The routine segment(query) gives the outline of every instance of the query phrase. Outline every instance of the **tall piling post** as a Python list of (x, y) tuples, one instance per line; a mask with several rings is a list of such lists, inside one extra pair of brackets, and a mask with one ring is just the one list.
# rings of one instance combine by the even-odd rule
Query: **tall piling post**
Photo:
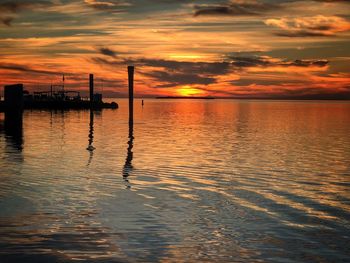
[(13, 85), (8, 85), (4, 87), (4, 92), (5, 114), (5, 134), (13, 139), (14, 146), (19, 150), (23, 149), (22, 148), (23, 140), (23, 128), (22, 130), (23, 122), (23, 110), (24, 106), (23, 89), (23, 84), (17, 84)]
[(4, 96), (5, 110), (11, 112), (22, 112), (24, 103), (23, 96), (23, 84), (17, 84), (13, 85), (10, 85), (4, 86)]
[(134, 91), (134, 66), (128, 66), (128, 72), (129, 90), (129, 123), (133, 123), (133, 109)]
[(89, 74), (89, 94), (90, 106), (92, 109), (94, 102), (94, 76), (93, 74)]

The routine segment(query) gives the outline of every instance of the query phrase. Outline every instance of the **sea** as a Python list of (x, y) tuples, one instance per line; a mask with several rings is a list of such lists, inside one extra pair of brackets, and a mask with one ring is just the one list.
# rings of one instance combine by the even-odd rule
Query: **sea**
[(135, 100), (134, 121), (129, 123), (127, 99), (112, 99), (119, 104), (119, 109), (106, 109), (101, 111), (77, 110), (65, 111), (25, 110), (22, 116), (13, 116), (0, 113), (0, 262), (193, 262), (350, 262), (350, 103), (338, 101), (315, 101), (154, 99)]

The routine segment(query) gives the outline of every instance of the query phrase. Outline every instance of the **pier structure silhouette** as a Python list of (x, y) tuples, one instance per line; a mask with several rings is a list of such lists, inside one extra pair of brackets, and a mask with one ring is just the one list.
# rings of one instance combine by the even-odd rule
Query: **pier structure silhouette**
[[(23, 139), (22, 131), (23, 111), (25, 109), (43, 109), (90, 109), (90, 115), (88, 141), (88, 145), (86, 149), (89, 153), (88, 167), (90, 165), (93, 157), (93, 153), (95, 149), (93, 145), (94, 137), (94, 111), (105, 107), (110, 108), (117, 108), (118, 104), (106, 104), (102, 102), (102, 97), (100, 94), (94, 93), (94, 74), (89, 74), (89, 101), (80, 101), (54, 100), (53, 84), (50, 88), (49, 97), (45, 96), (46, 100), (34, 99), (28, 102), (28, 98), (24, 97), (24, 88), (23, 84), (9, 85), (5, 86), (5, 100), (0, 106), (0, 111), (5, 111), (5, 126), (7, 133), (11, 135), (16, 141), (17, 148), (22, 149)], [(129, 180), (128, 178), (133, 168), (132, 162), (133, 158), (134, 134), (134, 73), (135, 69), (134, 66), (128, 66), (128, 77), (129, 111), (127, 152), (125, 162), (122, 173), (124, 181), (126, 182), (128, 188), (130, 188)], [(63, 95), (68, 92), (62, 89), (58, 94)], [(41, 93), (34, 93), (41, 95), (46, 94), (45, 92)], [(142, 107), (144, 103), (142, 99)]]
[(79, 91), (61, 89), (54, 91), (53, 88), (56, 85), (51, 85), (49, 91), (45, 91), (29, 93), (30, 92), (24, 90), (23, 84), (8, 85), (4, 86), (4, 101), (0, 101), (0, 112), (16, 111), (20, 112), (24, 109), (45, 109), (52, 110), (61, 109), (65, 110), (74, 109), (91, 109), (98, 110), (106, 108), (116, 109), (119, 105), (115, 102), (107, 103), (102, 101), (102, 94), (94, 92), (94, 75), (89, 73), (89, 99), (83, 99), (80, 95)]

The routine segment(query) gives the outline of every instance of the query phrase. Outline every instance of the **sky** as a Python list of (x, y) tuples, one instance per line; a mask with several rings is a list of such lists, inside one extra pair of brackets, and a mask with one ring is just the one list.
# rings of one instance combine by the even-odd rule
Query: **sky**
[(350, 99), (350, 0), (344, 0), (193, 0), (0, 0), (0, 86), (22, 82), (29, 91), (48, 91), (51, 85), (61, 85), (65, 75), (65, 89), (82, 91), (83, 96), (88, 89), (88, 73), (95, 75), (96, 91), (110, 97), (125, 97), (127, 93), (127, 65), (135, 65), (135, 94), (139, 97), (170, 96), (206, 96), (240, 98), (315, 99)]

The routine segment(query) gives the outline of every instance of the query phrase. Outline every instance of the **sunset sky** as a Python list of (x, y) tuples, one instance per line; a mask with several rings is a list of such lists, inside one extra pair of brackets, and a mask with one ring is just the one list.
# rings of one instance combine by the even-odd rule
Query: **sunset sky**
[(135, 92), (139, 97), (164, 96), (208, 96), (246, 98), (350, 98), (350, 0), (287, 0), (283, 1), (269, 0), (106, 0), (0, 0), (0, 86), (22, 82), (28, 90), (47, 90), (51, 84), (61, 84), (64, 73), (66, 89), (88, 91), (88, 73), (95, 73), (97, 91), (113, 97), (125, 96), (127, 89), (127, 65), (136, 65)]

